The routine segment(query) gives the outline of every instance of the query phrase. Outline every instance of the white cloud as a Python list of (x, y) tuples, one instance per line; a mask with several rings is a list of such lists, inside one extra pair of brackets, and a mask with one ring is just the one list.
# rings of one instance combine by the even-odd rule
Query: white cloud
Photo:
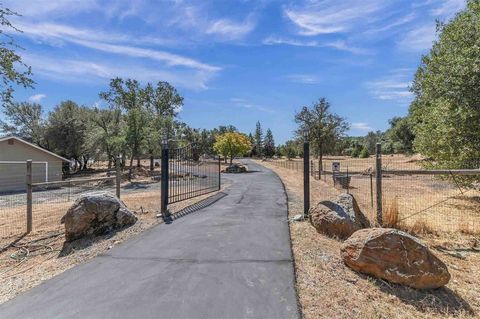
[(285, 76), (288, 80), (294, 83), (307, 84), (312, 85), (317, 84), (320, 82), (320, 78), (318, 76), (309, 74), (292, 74), (292, 75)]
[(2, 3), (7, 7), (14, 11), (21, 13), (25, 17), (31, 17), (40, 18), (54, 15), (58, 17), (61, 16), (73, 15), (82, 12), (94, 10), (98, 10), (102, 7), (97, 2), (97, 0), (81, 0), (77, 1), (67, 0), (34, 0), (36, 1), (28, 0), (3, 0)]
[(44, 23), (46, 24), (24, 24), (19, 26), (24, 35), (43, 40), (64, 41), (72, 43), (93, 49), (110, 53), (118, 54), (141, 58), (146, 58), (166, 63), (169, 66), (179, 66), (213, 72), (220, 71), (219, 67), (214, 66), (203, 63), (190, 58), (167, 52), (160, 50), (147, 49), (129, 45), (112, 44), (106, 42), (128, 42), (133, 38), (125, 35), (105, 33), (93, 30), (83, 29), (79, 29), (63, 25)]
[(443, 0), (439, 6), (431, 10), (431, 14), (435, 16), (439, 16), (447, 18), (447, 19), (450, 18), (465, 7), (466, 1), (464, 0)]
[(403, 50), (408, 51), (422, 51), (430, 49), (432, 46), (433, 42), (436, 38), (436, 28), (434, 24), (428, 24), (430, 25), (419, 26), (407, 32), (405, 36), (398, 42), (398, 46)]
[(302, 6), (285, 8), (284, 12), (287, 18), (297, 26), (299, 34), (307, 36), (345, 32), (352, 30), (356, 24), (368, 23), (371, 16), (377, 13), (387, 5), (388, 1), (372, 0), (368, 1), (344, 0), (346, 1), (328, 0), (321, 1), (308, 1)]
[(349, 52), (355, 54), (372, 54), (369, 50), (351, 46), (345, 41), (341, 40), (336, 40), (338, 41), (329, 42), (323, 45), (325, 46), (334, 48), (338, 50), (343, 51)]
[(103, 82), (114, 77), (134, 78), (142, 82), (150, 82), (167, 81), (177, 86), (197, 90), (202, 90), (207, 88), (208, 81), (213, 77), (213, 73), (202, 70), (173, 70), (162, 68), (148, 68), (138, 64), (129, 64), (125, 63), (120, 65), (109, 61), (96, 61), (80, 59), (72, 59), (37, 55), (25, 54), (23, 58), (26, 63), (31, 65), (37, 75), (56, 80), (65, 81), (76, 83), (78, 82), (88, 84), (100, 81)]
[(416, 15), (415, 12), (412, 12), (408, 14), (407, 15), (395, 20), (392, 22), (382, 26), (376, 28), (372, 28), (366, 31), (365, 30), (365, 34), (376, 34), (382, 32), (390, 31), (398, 27), (403, 26), (411, 22), (415, 19)]
[(403, 104), (407, 103), (412, 100), (413, 94), (409, 89), (411, 82), (409, 79), (412, 73), (409, 73), (409, 69), (398, 69), (391, 72), (388, 76), (380, 78), (379, 79), (367, 82), (365, 84), (371, 95), (375, 98), (380, 100), (393, 101)]
[(271, 108), (256, 104), (251, 103), (248, 101), (242, 98), (235, 98), (237, 97), (229, 99), (231, 103), (232, 102), (234, 106), (241, 108), (249, 109), (253, 109), (264, 112), (269, 113), (274, 113), (274, 112)]
[(293, 39), (283, 38), (271, 36), (269, 36), (262, 41), (263, 44), (268, 45), (287, 45), (305, 47), (318, 47), (319, 45), (320, 44), (316, 41), (309, 41)]
[(206, 34), (217, 34), (223, 37), (230, 39), (238, 39), (243, 37), (252, 31), (255, 27), (255, 23), (253, 17), (250, 16), (244, 21), (240, 23), (232, 21), (228, 19), (220, 19), (216, 21), (211, 22), (210, 26), (206, 30)]
[(27, 99), (31, 102), (36, 103), (40, 103), (42, 99), (46, 98), (46, 95), (44, 94), (36, 94), (31, 96)]
[(352, 123), (351, 125), (351, 129), (354, 129), (364, 131), (370, 131), (374, 129), (368, 125), (370, 124), (363, 122), (358, 122), (356, 123)]
[(344, 51), (349, 52), (355, 54), (370, 54), (372, 53), (368, 50), (356, 47), (349, 45), (345, 40), (339, 40), (323, 43), (316, 41), (301, 40), (288, 38), (283, 38), (271, 36), (266, 38), (261, 42), (265, 45), (288, 45), (302, 47), (327, 47), (335, 49), (340, 51)]

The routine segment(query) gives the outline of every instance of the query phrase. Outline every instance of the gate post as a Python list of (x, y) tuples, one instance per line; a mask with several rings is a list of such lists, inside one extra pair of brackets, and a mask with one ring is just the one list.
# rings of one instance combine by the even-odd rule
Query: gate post
[(382, 212), (382, 162), (381, 143), (377, 143), (376, 146), (376, 166), (375, 170), (376, 176), (376, 203), (377, 207), (376, 211), (377, 215), (377, 222), (380, 227), (381, 227), (383, 223)]
[(307, 129), (305, 129), (304, 134), (303, 156), (304, 162), (304, 218), (307, 218), (309, 213), (310, 205), (310, 161), (309, 152), (310, 154), (309, 145), (309, 134)]
[(27, 234), (31, 232), (32, 230), (32, 222), (33, 200), (32, 171), (32, 160), (27, 160), (26, 163), (26, 176), (27, 206), (26, 216), (27, 220)]
[(168, 210), (168, 197), (169, 191), (168, 187), (169, 181), (169, 158), (168, 139), (164, 138), (162, 141), (161, 162), (161, 213), (165, 223), (171, 223), (172, 221), (170, 212)]

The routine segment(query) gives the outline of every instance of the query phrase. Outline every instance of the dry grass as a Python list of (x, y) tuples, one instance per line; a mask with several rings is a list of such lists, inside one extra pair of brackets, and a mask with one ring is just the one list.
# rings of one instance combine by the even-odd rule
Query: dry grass
[(383, 220), (382, 220), (384, 228), (385, 227), (398, 228), (399, 215), (398, 202), (397, 197), (395, 197), (389, 204), (386, 208), (382, 215)]
[[(303, 314), (306, 319), (315, 318), (478, 318), (480, 310), (480, 238), (461, 234), (447, 234), (437, 235), (429, 233), (421, 237), (448, 266), (452, 277), (447, 287), (436, 290), (421, 291), (388, 283), (355, 273), (343, 264), (339, 250), (341, 242), (321, 235), (307, 222), (290, 223), (292, 247), (295, 260), (297, 288)], [(267, 162), (257, 162), (277, 172), (285, 184), (288, 195), (290, 217), (303, 212), (302, 193), (303, 187), (299, 172), (277, 167)], [(340, 190), (334, 188), (322, 181), (312, 181), (311, 195), (313, 204), (323, 200), (334, 199)], [(457, 253), (465, 254), (465, 259), (458, 258)]]

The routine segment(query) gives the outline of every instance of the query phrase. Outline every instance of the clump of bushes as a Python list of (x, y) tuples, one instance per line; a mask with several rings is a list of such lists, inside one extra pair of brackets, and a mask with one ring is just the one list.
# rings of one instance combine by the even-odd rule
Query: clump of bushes
[(367, 148), (365, 146), (361, 151), (359, 155), (360, 158), (367, 158), (371, 155), (370, 154)]

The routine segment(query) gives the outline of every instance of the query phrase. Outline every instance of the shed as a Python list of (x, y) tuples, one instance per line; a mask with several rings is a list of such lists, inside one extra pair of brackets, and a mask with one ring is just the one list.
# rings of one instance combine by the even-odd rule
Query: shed
[(17, 191), (21, 191), (26, 189), (26, 161), (30, 159), (33, 161), (32, 166), (32, 178), (33, 182), (41, 182), (58, 181), (62, 180), (62, 170), (63, 162), (69, 162), (67, 159), (20, 138), (11, 136), (0, 138), (0, 193), (12, 192)]

